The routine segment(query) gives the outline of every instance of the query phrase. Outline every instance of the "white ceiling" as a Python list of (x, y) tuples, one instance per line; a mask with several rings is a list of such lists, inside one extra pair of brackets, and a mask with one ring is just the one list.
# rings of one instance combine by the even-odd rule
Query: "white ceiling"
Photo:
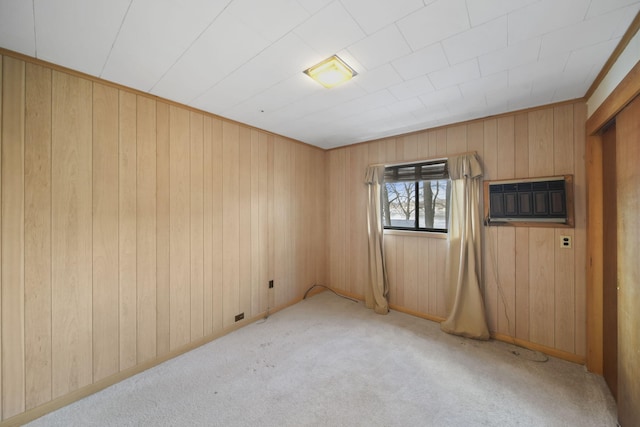
[[(175, 0), (0, 0), (0, 46), (308, 143), (328, 148), (565, 100), (583, 97), (640, 8), (640, 0)], [(303, 70), (336, 52), (360, 73), (350, 82), (328, 90), (303, 75)]]

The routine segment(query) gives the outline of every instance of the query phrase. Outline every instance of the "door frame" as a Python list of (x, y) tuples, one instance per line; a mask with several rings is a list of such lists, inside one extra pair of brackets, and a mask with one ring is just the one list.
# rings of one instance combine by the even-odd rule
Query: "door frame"
[(640, 60), (589, 118), (586, 123), (586, 157), (587, 189), (587, 317), (587, 341), (586, 366), (589, 371), (602, 375), (603, 371), (603, 220), (603, 187), (602, 183), (603, 173), (603, 140), (600, 134), (601, 129), (607, 124), (640, 93)]

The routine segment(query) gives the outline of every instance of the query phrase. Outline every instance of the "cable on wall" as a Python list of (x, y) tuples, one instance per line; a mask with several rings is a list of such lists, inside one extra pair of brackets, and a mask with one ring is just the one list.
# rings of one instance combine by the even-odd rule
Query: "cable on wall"
[[(508, 314), (506, 300), (502, 287), (498, 271), (496, 251), (493, 236), (490, 235), (488, 239), (489, 253), (490, 261), (492, 266), (492, 270), (497, 289), (501, 299), (505, 317), (507, 321), (507, 328), (510, 335), (512, 345), (524, 348), (516, 343), (515, 338), (515, 330), (512, 332), (511, 320)], [(538, 351), (527, 349), (525, 349), (534, 353), (535, 357), (531, 358), (525, 357), (517, 350), (512, 350), (511, 353), (517, 356), (525, 359), (531, 361), (543, 363), (549, 360), (548, 356)], [(497, 241), (497, 226), (495, 229), (495, 238)], [(491, 234), (491, 226), (486, 234)]]
[(338, 293), (329, 287), (319, 284), (314, 284), (306, 291), (303, 297), (303, 300), (306, 299), (310, 291), (316, 287), (322, 287), (330, 291), (336, 295), (342, 298), (347, 299), (353, 302), (357, 303), (359, 302), (357, 299), (346, 296)]

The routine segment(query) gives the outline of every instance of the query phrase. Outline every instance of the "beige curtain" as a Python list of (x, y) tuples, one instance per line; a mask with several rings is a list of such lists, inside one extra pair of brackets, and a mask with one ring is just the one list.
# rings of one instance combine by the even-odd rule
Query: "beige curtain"
[(369, 277), (369, 283), (365, 288), (365, 304), (367, 308), (372, 308), (377, 314), (387, 314), (389, 310), (387, 297), (389, 289), (383, 251), (383, 228), (381, 214), (381, 186), (383, 185), (385, 166), (369, 166), (366, 171), (365, 182), (368, 189), (367, 221), (368, 233)]
[(441, 324), (441, 329), (449, 333), (477, 339), (490, 339), (486, 321), (484, 306), (480, 284), (481, 276), (481, 233), (480, 192), (482, 169), (476, 154), (467, 154), (448, 158), (449, 175), (452, 180), (449, 231), (449, 248), (447, 262), (449, 301), (449, 315)]

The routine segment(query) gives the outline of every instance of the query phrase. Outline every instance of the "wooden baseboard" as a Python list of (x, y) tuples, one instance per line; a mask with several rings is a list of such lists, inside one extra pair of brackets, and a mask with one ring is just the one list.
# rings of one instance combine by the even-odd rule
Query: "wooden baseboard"
[(104, 389), (135, 375), (158, 365), (177, 356), (181, 355), (241, 328), (242, 327), (255, 322), (295, 304), (301, 301), (303, 297), (299, 297), (293, 301), (259, 314), (253, 317), (242, 320), (220, 331), (171, 351), (163, 355), (147, 361), (135, 366), (112, 375), (34, 408), (0, 422), (0, 427), (16, 427), (20, 426)]

